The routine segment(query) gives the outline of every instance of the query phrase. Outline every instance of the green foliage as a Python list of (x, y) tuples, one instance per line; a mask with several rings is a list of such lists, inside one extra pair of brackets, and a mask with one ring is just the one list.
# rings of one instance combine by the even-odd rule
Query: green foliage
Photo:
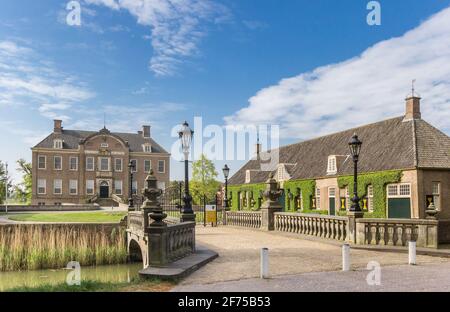
[(249, 192), (250, 196), (253, 200), (247, 201), (247, 205), (243, 207), (240, 207), (240, 210), (259, 210), (263, 201), (260, 196), (260, 192), (266, 190), (266, 184), (262, 183), (258, 184), (254, 184), (231, 186), (228, 187), (228, 199), (232, 198), (230, 202), (230, 207), (233, 211), (237, 211), (239, 206), (239, 193)]
[(191, 194), (193, 198), (194, 204), (201, 204), (205, 195), (208, 200), (214, 199), (217, 191), (218, 191), (221, 183), (215, 179), (219, 176), (218, 175), (213, 162), (206, 158), (205, 154), (201, 154), (200, 159), (193, 163), (193, 176), (189, 186)]
[[(292, 212), (297, 211), (296, 206), (295, 198), (298, 194), (298, 189), (300, 189), (302, 193), (303, 205), (303, 213), (318, 213), (323, 214), (323, 212), (321, 211), (311, 209), (312, 207), (312, 199), (315, 193), (315, 184), (316, 186), (315, 180), (294, 180), (292, 181), (288, 181), (284, 182), (285, 196), (285, 211), (290, 211)], [(289, 192), (293, 195), (293, 199), (289, 199)], [(326, 215), (329, 212), (325, 211)]]
[(117, 223), (128, 213), (124, 212), (63, 212), (61, 213), (26, 213), (14, 215), (9, 216), (9, 219), (15, 221), (38, 222), (63, 223), (66, 222), (95, 223)]
[(15, 186), (14, 190), (16, 196), (15, 196), (18, 201), (24, 201), (28, 204), (31, 204), (32, 190), (32, 163), (27, 163), (24, 159), (20, 159), (16, 162), (19, 167), (17, 170), (23, 174), (21, 183)]
[[(397, 183), (401, 181), (402, 171), (396, 170), (391, 171), (385, 171), (381, 172), (364, 174), (358, 175), (358, 197), (363, 198), (367, 196), (367, 188), (369, 185), (373, 185), (374, 205), (374, 213), (365, 212), (364, 217), (367, 218), (386, 218), (386, 185), (392, 183)], [(353, 180), (353, 176), (345, 176), (341, 177), (338, 177), (338, 185), (341, 189), (348, 186), (350, 197), (353, 197), (354, 189)]]
[(0, 204), (4, 204), (5, 198), (6, 197), (5, 194), (6, 190), (5, 186), (6, 176), (6, 172), (4, 163), (1, 160), (0, 162)]
[(53, 269), (65, 267), (69, 261), (75, 260), (79, 262), (82, 266), (125, 263), (127, 259), (126, 236), (123, 230), (121, 233), (104, 231), (99, 231), (97, 227), (61, 225), (28, 225), (21, 224), (10, 226), (0, 226), (0, 271), (34, 270), (41, 269)]

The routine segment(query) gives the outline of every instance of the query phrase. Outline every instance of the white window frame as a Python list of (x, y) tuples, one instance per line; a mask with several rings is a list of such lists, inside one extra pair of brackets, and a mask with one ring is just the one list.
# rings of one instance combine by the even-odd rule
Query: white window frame
[(63, 149), (63, 140), (61, 139), (54, 139), (53, 142), (53, 148), (56, 149)]
[(134, 162), (135, 163), (134, 170), (133, 168), (131, 172), (134, 173), (138, 172), (138, 160), (136, 159), (130, 159), (130, 162)]
[(248, 184), (251, 182), (251, 174), (250, 170), (246, 170), (245, 183)]
[[(114, 183), (114, 194), (119, 196), (123, 195), (123, 181), (121, 180), (115, 180)], [(116, 187), (119, 185), (120, 185), (120, 188)], [(116, 192), (119, 190), (120, 190), (120, 192)]]
[[(115, 158), (114, 161), (114, 168), (115, 172), (122, 172), (123, 170), (123, 159), (121, 158)], [(120, 161), (120, 170), (117, 170), (117, 162)]]
[[(95, 193), (95, 180), (86, 180), (86, 195), (94, 195)], [(89, 184), (92, 183), (92, 188), (89, 188)], [(90, 192), (87, 190), (92, 189), (92, 192)]]
[[(62, 179), (54, 179), (53, 182), (53, 194), (56, 195), (62, 195), (63, 191), (63, 183)], [(56, 191), (57, 188), (57, 184), (59, 184), (59, 192)], [(60, 183), (57, 183), (58, 182)]]
[(368, 211), (372, 213), (373, 211), (374, 213), (374, 192), (373, 185), (371, 184), (367, 186), (367, 203)]
[[(78, 157), (76, 156), (70, 156), (69, 159), (69, 170), (72, 171), (78, 171)], [(76, 160), (75, 165), (75, 169), (73, 169), (71, 168), (72, 164), (72, 159), (75, 159)]]
[(320, 201), (321, 197), (321, 193), (320, 188), (316, 188), (315, 196), (316, 200), (316, 210), (321, 210), (321, 205)]
[[(86, 157), (86, 171), (95, 171), (95, 157)], [(88, 167), (89, 161), (89, 159), (92, 159), (92, 168), (90, 168)]]
[[(437, 211), (441, 211), (442, 206), (441, 197), (442, 199), (441, 192), (441, 182), (435, 181), (433, 181), (432, 184), (432, 192), (433, 200), (435, 207)], [(435, 186), (437, 186), (437, 193), (436, 191)]]
[(151, 148), (153, 147), (149, 144), (144, 144), (143, 147), (143, 151), (146, 153), (151, 153)]
[(138, 183), (137, 181), (133, 181), (132, 186), (132, 195), (137, 195), (138, 193)]
[(280, 182), (285, 180), (285, 166), (282, 164), (280, 164), (277, 169), (277, 181)]
[[(98, 163), (99, 167), (99, 171), (103, 172), (107, 172), (111, 171), (110, 168), (111, 170), (110, 158), (108, 157), (99, 157), (99, 161), (98, 159), (99, 165)], [(106, 160), (108, 161), (108, 165), (106, 170), (105, 171), (102, 167), (102, 160)]]
[[(144, 171), (145, 173), (149, 173), (150, 172), (152, 168), (152, 164), (151, 160), (144, 160)], [(146, 170), (146, 163), (149, 163), (149, 170)]]
[[(158, 173), (165, 173), (166, 165), (166, 161), (164, 160), (158, 160)], [(163, 171), (160, 171), (160, 165), (162, 161), (163, 165)]]
[(336, 156), (333, 155), (328, 157), (327, 172), (328, 175), (333, 175), (337, 173), (337, 165)]
[[(44, 170), (48, 169), (46, 168), (47, 160), (47, 156), (45, 155), (38, 155), (38, 170)], [(44, 158), (44, 166), (42, 169), (40, 166), (40, 159), (43, 158)]]
[[(53, 169), (59, 171), (61, 171), (63, 167), (63, 160), (62, 156), (54, 156)], [(60, 160), (60, 167), (58, 170), (56, 167), (56, 159), (59, 158)]]
[[(386, 188), (386, 190), (387, 198), (412, 198), (412, 192), (411, 183), (398, 183), (394, 184), (388, 184)], [(409, 193), (408, 195), (402, 194), (400, 194), (402, 185), (403, 186), (408, 186), (409, 188)], [(392, 188), (393, 190), (393, 187), (396, 187), (396, 194), (394, 195), (389, 194), (389, 190)]]
[[(69, 195), (78, 195), (78, 180), (74, 180), (73, 179), (69, 180)], [(75, 193), (72, 193), (72, 182), (75, 182)]]
[[(37, 191), (38, 195), (46, 195), (46, 179), (38, 179)], [(43, 188), (44, 191), (42, 192), (40, 192), (40, 188), (41, 189)]]

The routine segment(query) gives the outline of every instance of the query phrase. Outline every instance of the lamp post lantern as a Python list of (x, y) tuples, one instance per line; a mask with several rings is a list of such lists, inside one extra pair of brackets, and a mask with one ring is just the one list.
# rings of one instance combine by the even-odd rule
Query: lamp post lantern
[(224, 206), (225, 210), (229, 210), (228, 205), (228, 178), (230, 170), (226, 163), (223, 169), (222, 168), (225, 180), (225, 187), (224, 202)]
[(179, 132), (179, 136), (181, 143), (184, 156), (185, 172), (185, 187), (183, 200), (184, 204), (182, 208), (181, 221), (184, 222), (195, 221), (195, 216), (194, 212), (192, 208), (192, 198), (189, 192), (189, 167), (188, 169), (189, 161), (189, 155), (193, 136), (194, 132), (189, 126), (189, 125), (186, 121), (182, 126), (181, 130)]
[(133, 193), (133, 172), (135, 168), (133, 161), (130, 161), (128, 165), (129, 171), (129, 194), (128, 205), (129, 203), (128, 209), (129, 211), (133, 211), (135, 210), (134, 206)]
[(360, 199), (358, 196), (358, 189), (357, 191), (358, 183), (358, 176), (357, 178), (358, 172), (358, 162), (361, 149), (362, 143), (359, 139), (357, 134), (355, 133), (349, 142), (349, 146), (353, 160), (354, 164), (354, 197), (352, 198), (352, 202), (353, 202), (350, 209), (351, 212), (361, 212), (361, 209), (359, 203)]

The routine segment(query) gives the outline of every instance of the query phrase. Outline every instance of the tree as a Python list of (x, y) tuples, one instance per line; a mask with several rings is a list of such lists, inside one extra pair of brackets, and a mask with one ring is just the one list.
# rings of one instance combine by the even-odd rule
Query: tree
[(216, 170), (213, 162), (206, 158), (206, 156), (202, 154), (199, 160), (195, 161), (193, 164), (193, 170), (192, 179), (190, 185), (190, 190), (195, 204), (199, 204), (203, 201), (203, 197), (206, 196), (209, 201), (213, 200), (218, 189), (220, 185), (220, 182), (216, 180), (218, 174)]
[(22, 178), (22, 182), (15, 187), (15, 191), (17, 199), (21, 201), (25, 200), (27, 203), (31, 203), (32, 189), (32, 164), (27, 162), (23, 159), (19, 159), (17, 162), (18, 167), (17, 170), (23, 174)]
[(4, 204), (5, 203), (6, 195), (6, 190), (5, 183), (8, 183), (8, 193), (10, 193), (12, 188), (12, 186), (11, 182), (9, 178), (6, 174), (6, 167), (4, 162), (0, 161), (0, 204)]

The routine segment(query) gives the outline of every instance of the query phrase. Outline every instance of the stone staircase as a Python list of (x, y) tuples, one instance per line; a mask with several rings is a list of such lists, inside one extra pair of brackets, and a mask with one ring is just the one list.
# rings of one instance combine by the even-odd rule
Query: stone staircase
[(96, 201), (96, 203), (100, 205), (102, 207), (118, 207), (119, 205), (119, 203), (110, 198), (98, 198)]

